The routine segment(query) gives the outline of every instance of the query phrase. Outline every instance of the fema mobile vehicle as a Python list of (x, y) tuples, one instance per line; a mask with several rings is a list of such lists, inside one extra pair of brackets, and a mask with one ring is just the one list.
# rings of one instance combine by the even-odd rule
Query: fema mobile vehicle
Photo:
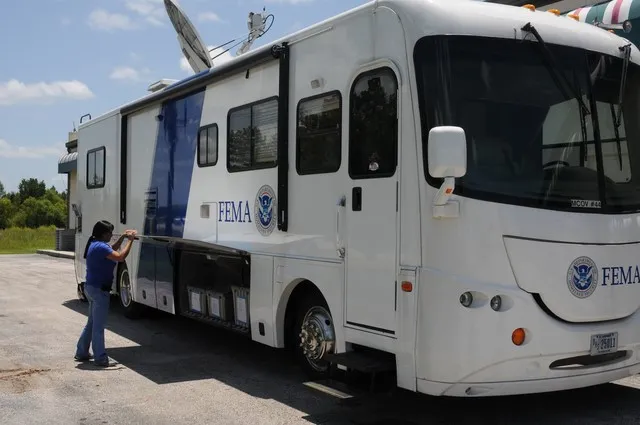
[[(113, 287), (128, 315), (142, 305), (223, 326), (274, 348), (290, 347), (313, 377), (324, 375), (330, 363), (343, 365), (363, 356), (361, 348), (392, 356), (399, 387), (432, 395), (483, 396), (551, 391), (605, 383), (640, 371), (640, 270), (639, 114), (640, 78), (637, 49), (624, 39), (605, 30), (552, 13), (473, 1), (383, 0), (368, 3), (253, 50), (244, 49), (232, 60), (212, 68), (210, 54), (186, 17), (170, 0), (165, 2), (184, 52), (197, 73), (179, 82), (155, 84), (148, 95), (82, 124), (79, 129), (79, 218), (83, 225), (76, 238), (78, 276), (85, 275), (81, 253), (94, 222), (102, 218), (117, 223), (118, 231), (135, 227), (141, 235), (126, 263), (118, 265)], [(268, 20), (259, 13), (257, 17), (259, 34)]]

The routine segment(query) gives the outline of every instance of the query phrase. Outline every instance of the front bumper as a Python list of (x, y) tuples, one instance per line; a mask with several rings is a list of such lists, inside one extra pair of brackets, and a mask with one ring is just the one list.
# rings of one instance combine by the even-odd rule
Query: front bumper
[[(474, 280), (426, 269), (421, 274), (416, 364), (418, 391), (431, 395), (478, 396), (509, 395), (563, 390), (601, 384), (640, 373), (640, 315), (636, 313), (625, 319), (591, 324), (574, 324), (562, 322), (548, 315), (535, 302), (533, 296), (517, 287), (515, 282), (501, 285)], [(590, 354), (591, 335), (618, 332), (618, 358), (597, 358), (595, 362)], [(511, 340), (511, 334), (516, 327), (525, 329), (527, 336), (524, 344), (516, 347)], [(460, 295), (467, 291), (474, 293), (476, 301), (469, 309), (460, 304)], [(503, 298), (503, 310), (495, 312), (490, 308), (489, 301), (496, 294)], [(558, 362), (569, 363), (559, 368)], [(571, 365), (582, 360), (583, 365)]]

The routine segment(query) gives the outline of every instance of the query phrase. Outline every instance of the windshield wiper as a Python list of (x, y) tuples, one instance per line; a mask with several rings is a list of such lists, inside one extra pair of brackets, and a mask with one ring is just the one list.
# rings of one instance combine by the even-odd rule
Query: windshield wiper
[[(556, 84), (563, 94), (568, 99), (572, 98), (566, 93), (565, 86), (569, 88), (573, 95), (573, 98), (576, 99), (580, 106), (582, 111), (585, 115), (589, 115), (590, 111), (573, 85), (568, 82), (566, 76), (562, 73), (558, 71), (555, 65), (556, 63), (551, 54), (544, 41), (535, 27), (530, 22), (521, 28), (522, 31), (530, 32), (536, 37), (539, 46), (546, 60), (546, 66)], [(558, 80), (559, 76), (564, 84), (564, 87)]]
[(622, 107), (624, 91), (626, 84), (627, 75), (628, 71), (628, 66), (630, 61), (631, 49), (631, 43), (619, 47), (619, 50), (624, 53), (621, 81), (620, 83), (618, 105), (618, 110), (615, 119), (615, 128), (617, 129), (621, 126), (622, 111)]

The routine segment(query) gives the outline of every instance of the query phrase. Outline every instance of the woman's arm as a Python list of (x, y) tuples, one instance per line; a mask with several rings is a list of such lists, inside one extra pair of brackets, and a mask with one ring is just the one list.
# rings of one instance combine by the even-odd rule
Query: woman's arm
[(112, 248), (114, 251), (118, 251), (121, 246), (122, 243), (126, 237), (126, 234), (122, 234), (112, 246)]
[(132, 246), (133, 240), (135, 239), (136, 231), (127, 231), (125, 235), (124, 235), (128, 240), (122, 251), (115, 250), (107, 256), (107, 258), (117, 262), (124, 262), (126, 258), (129, 254)]

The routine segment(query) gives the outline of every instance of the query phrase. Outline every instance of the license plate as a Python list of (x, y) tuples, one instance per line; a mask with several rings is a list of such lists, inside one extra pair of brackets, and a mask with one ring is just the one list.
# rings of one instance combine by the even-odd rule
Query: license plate
[(593, 356), (598, 355), (614, 352), (616, 352), (618, 347), (618, 332), (613, 332), (611, 333), (592, 335), (591, 338), (590, 354)]

